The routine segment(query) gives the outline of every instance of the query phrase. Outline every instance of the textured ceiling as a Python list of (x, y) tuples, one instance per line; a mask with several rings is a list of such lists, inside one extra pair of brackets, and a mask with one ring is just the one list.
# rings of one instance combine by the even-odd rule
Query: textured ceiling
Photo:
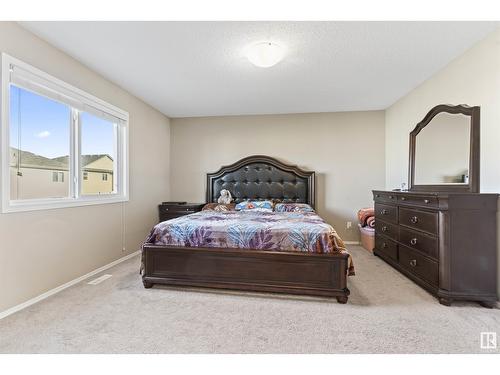
[[(498, 23), (488, 22), (22, 22), (21, 25), (171, 117), (322, 112), (385, 109), (498, 27)], [(286, 58), (274, 67), (263, 69), (251, 65), (242, 53), (244, 47), (250, 43), (269, 39), (287, 47)]]

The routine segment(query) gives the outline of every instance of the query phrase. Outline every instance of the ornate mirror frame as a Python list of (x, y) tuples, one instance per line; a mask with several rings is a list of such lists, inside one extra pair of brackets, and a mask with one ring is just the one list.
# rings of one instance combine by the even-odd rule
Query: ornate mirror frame
[[(409, 180), (408, 187), (410, 191), (429, 191), (464, 192), (479, 193), (480, 189), (480, 106), (471, 107), (463, 104), (454, 106), (441, 104), (436, 106), (429, 111), (422, 121), (418, 123), (414, 129), (410, 134), (409, 153)], [(469, 184), (456, 184), (415, 185), (416, 135), (429, 124), (436, 115), (443, 112), (453, 114), (462, 114), (471, 117), (470, 139), (469, 176)]]

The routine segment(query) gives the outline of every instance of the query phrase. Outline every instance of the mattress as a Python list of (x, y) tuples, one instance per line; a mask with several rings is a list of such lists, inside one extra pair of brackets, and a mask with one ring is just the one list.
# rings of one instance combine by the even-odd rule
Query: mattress
[[(250, 211), (228, 211), (224, 212), (210, 211), (203, 211), (159, 223), (153, 229), (145, 241), (145, 245), (217, 248), (229, 248), (293, 252), (328, 253), (348, 253), (342, 240), (333, 228), (314, 212), (265, 212), (248, 210)], [(354, 275), (354, 270), (350, 256), (348, 275)]]

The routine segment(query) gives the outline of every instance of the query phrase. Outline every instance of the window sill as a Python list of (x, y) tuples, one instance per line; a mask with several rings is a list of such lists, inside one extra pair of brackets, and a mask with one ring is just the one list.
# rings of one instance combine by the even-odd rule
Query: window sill
[(108, 197), (104, 197), (100, 196), (98, 199), (93, 197), (88, 199), (82, 198), (77, 200), (73, 199), (43, 200), (38, 200), (36, 201), (11, 203), (5, 204), (2, 208), (2, 213), (10, 213), (31, 211), (48, 210), (64, 208), (78, 207), (94, 205), (98, 205), (118, 203), (129, 201), (129, 197), (118, 196)]

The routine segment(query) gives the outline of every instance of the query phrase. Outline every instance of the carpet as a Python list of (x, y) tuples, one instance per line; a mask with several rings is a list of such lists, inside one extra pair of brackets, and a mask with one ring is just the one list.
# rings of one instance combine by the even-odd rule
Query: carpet
[(267, 294), (164, 287), (158, 286), (147, 290), (143, 288), (139, 273), (139, 257), (135, 257), (104, 272), (114, 276), (97, 285), (89, 285), (85, 281), (26, 309), (0, 320), (0, 353), (499, 353), (500, 350), (485, 350), (480, 348), (480, 333), (484, 331), (500, 332), (500, 309), (485, 309), (474, 303), (457, 303), (451, 307), (441, 306), (435, 298), (383, 262), (358, 246), (350, 246), (357, 275), (348, 279), (351, 295), (347, 304), (339, 304), (333, 299)]

